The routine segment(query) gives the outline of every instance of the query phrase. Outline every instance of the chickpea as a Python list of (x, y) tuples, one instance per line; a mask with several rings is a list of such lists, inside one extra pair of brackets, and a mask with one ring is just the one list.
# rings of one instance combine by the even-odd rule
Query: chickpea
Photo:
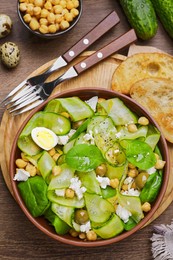
[(52, 0), (52, 4), (55, 5), (59, 5), (60, 1), (61, 0)]
[(74, 7), (75, 8), (79, 7), (79, 1), (77, 0), (72, 0)]
[(35, 166), (29, 163), (26, 165), (26, 166), (25, 170), (30, 173), (30, 176), (35, 176), (37, 174), (37, 170)]
[(37, 6), (33, 8), (33, 12), (35, 16), (36, 16), (40, 15), (41, 11), (41, 8)]
[(75, 194), (74, 190), (73, 190), (69, 188), (67, 188), (65, 192), (65, 196), (68, 198), (74, 198)]
[(57, 176), (60, 175), (60, 174), (62, 170), (60, 166), (56, 165), (55, 165), (52, 170), (52, 172), (53, 176)]
[(147, 202), (145, 202), (142, 206), (142, 210), (145, 212), (149, 212), (151, 209), (151, 204)]
[(97, 235), (93, 230), (89, 230), (91, 231), (88, 231), (86, 235), (88, 240), (90, 241), (94, 241), (97, 240)]
[(69, 232), (72, 237), (78, 237), (79, 233), (73, 229), (70, 229)]
[(35, 31), (36, 30), (38, 30), (40, 26), (39, 21), (38, 23), (37, 19), (32, 18), (29, 24), (30, 28)]
[(30, 14), (25, 14), (23, 17), (23, 18), (26, 23), (30, 23), (30, 22), (32, 18)]
[(74, 218), (76, 223), (80, 224), (81, 225), (86, 223), (89, 219), (88, 212), (86, 210), (82, 209), (77, 209), (75, 212)]
[(71, 14), (72, 12), (73, 17), (75, 17), (79, 15), (79, 13), (78, 9), (74, 8), (73, 7), (70, 11)]
[(155, 165), (155, 168), (158, 169), (163, 169), (164, 166), (166, 162), (162, 160), (159, 159), (159, 161), (158, 159)]
[(42, 18), (39, 20), (40, 26), (43, 25), (47, 26), (48, 24), (48, 23), (47, 19), (43, 18)]
[(73, 14), (71, 13), (66, 13), (64, 16), (65, 20), (69, 22), (73, 21)]
[(21, 157), (25, 162), (29, 162), (29, 161), (26, 157), (26, 156), (22, 151), (21, 156)]
[(34, 5), (39, 7), (43, 7), (44, 3), (44, 0), (34, 0)]
[(53, 148), (47, 152), (51, 155), (49, 156), (51, 156), (55, 155), (56, 151), (55, 148)]
[(41, 11), (40, 16), (42, 18), (46, 18), (48, 16), (49, 12), (47, 9), (43, 8)]
[(57, 161), (57, 160), (61, 154), (59, 153), (55, 153), (52, 158), (55, 160), (53, 161)]
[(135, 169), (130, 169), (128, 172), (128, 176), (134, 178), (138, 175), (138, 171), (137, 168), (133, 168)]
[(21, 3), (19, 7), (19, 8), (21, 12), (25, 12), (27, 9), (27, 4), (25, 3)]
[(102, 177), (103, 176), (106, 174), (107, 170), (106, 164), (103, 163), (99, 165), (95, 170), (96, 174)]
[(69, 10), (75, 7), (73, 2), (71, 0), (69, 1), (68, 1), (66, 6), (68, 10), (69, 8)]
[[(63, 21), (63, 16), (60, 14), (56, 14), (55, 17), (55, 22), (57, 23), (61, 23), (62, 19)], [(61, 115), (63, 113), (62, 111)], [(64, 113), (66, 113), (65, 111)]]
[(132, 187), (130, 188), (137, 189), (135, 181), (134, 180), (131, 186)]
[(32, 5), (28, 5), (27, 8), (26, 13), (31, 15), (32, 17), (34, 14), (34, 6)]
[(137, 167), (135, 166), (129, 162), (128, 164), (128, 168), (133, 169)]
[(67, 8), (66, 7), (67, 4), (65, 0), (60, 0), (60, 3), (59, 3), (63, 8)]
[(49, 1), (48, 1), (44, 4), (44, 8), (50, 11), (52, 10), (52, 3)]
[(54, 13), (57, 14), (62, 14), (63, 9), (61, 5), (55, 5), (53, 9), (54, 9)]
[(53, 24), (55, 21), (55, 17), (54, 13), (48, 13), (47, 18), (47, 19), (49, 23), (49, 24)]
[(127, 127), (128, 131), (132, 133), (137, 132), (138, 129), (136, 125), (134, 124), (129, 124)]
[(55, 24), (51, 24), (51, 26), (50, 24), (48, 28), (49, 32), (50, 33), (55, 33), (57, 29), (56, 30), (56, 25)]
[(117, 188), (119, 184), (119, 181), (116, 177), (115, 179), (111, 179), (110, 182), (110, 186), (113, 188)]
[(27, 162), (22, 159), (17, 159), (15, 162), (17, 167), (20, 168), (25, 168), (27, 164)]
[(128, 189), (128, 185), (127, 184), (123, 184), (122, 186), (122, 190), (125, 191), (129, 190)]
[(83, 240), (86, 238), (86, 234), (82, 232), (79, 234), (79, 238)]
[(142, 125), (148, 125), (149, 124), (149, 120), (145, 117), (141, 117), (138, 119), (138, 123)]

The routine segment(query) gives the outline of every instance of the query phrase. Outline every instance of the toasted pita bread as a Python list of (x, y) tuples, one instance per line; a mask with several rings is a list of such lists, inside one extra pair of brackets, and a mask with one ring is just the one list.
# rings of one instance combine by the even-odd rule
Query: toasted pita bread
[(147, 78), (153, 78), (157, 77), (162, 78), (173, 80), (173, 58), (171, 55), (163, 53), (158, 53), (154, 52), (156, 53), (138, 53), (133, 55), (129, 57), (118, 66), (115, 71), (112, 78), (112, 89), (121, 93), (129, 95), (131, 86), (137, 81)]
[(147, 109), (156, 121), (160, 127), (165, 137), (169, 142), (173, 143), (173, 81), (160, 78), (147, 78), (149, 79), (144, 79), (137, 82), (132, 85), (130, 91), (130, 96)]

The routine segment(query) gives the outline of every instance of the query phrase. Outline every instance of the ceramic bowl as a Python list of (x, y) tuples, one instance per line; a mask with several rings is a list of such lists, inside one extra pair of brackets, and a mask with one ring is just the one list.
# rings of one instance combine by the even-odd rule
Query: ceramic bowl
[[(17, 5), (17, 9), (18, 15), (20, 19), (20, 20), (26, 29), (33, 34), (39, 37), (47, 39), (53, 39), (65, 34), (71, 30), (71, 29), (75, 27), (75, 26), (78, 22), (79, 21), (82, 14), (82, 0), (77, 0), (79, 1), (79, 5), (76, 9), (79, 11), (79, 14), (73, 18), (73, 20), (69, 22), (70, 26), (66, 29), (59, 29), (57, 32), (53, 33), (42, 33), (38, 30), (33, 30), (29, 25), (29, 23), (26, 23), (23, 17), (26, 13), (25, 12), (21, 12), (19, 6), (20, 6), (20, 2), (18, 1)], [(62, 16), (64, 15), (60, 13), (61, 17)], [(70, 10), (69, 11), (70, 13)]]
[[(161, 188), (156, 200), (152, 205), (151, 209), (139, 223), (139, 224), (129, 231), (127, 231), (113, 238), (102, 240), (104, 239), (91, 242), (87, 241), (83, 241), (79, 238), (75, 238), (69, 235), (65, 235), (61, 236), (56, 234), (53, 227), (42, 217), (34, 218), (30, 213), (26, 207), (22, 199), (17, 186), (17, 181), (13, 180), (15, 173), (16, 168), (15, 161), (19, 156), (20, 152), (17, 146), (17, 141), (20, 134), (22, 130), (31, 117), (37, 112), (43, 109), (48, 102), (45, 102), (31, 112), (27, 118), (23, 123), (15, 137), (12, 147), (11, 153), (10, 164), (10, 176), (14, 195), (17, 202), (26, 216), (36, 227), (42, 231), (47, 235), (52, 238), (60, 242), (76, 246), (89, 247), (102, 246), (118, 242), (132, 235), (143, 227), (150, 222), (155, 213), (159, 206), (164, 196), (167, 187), (169, 175), (169, 160), (167, 144), (162, 133), (161, 135), (159, 145), (160, 150), (162, 154), (163, 158), (166, 162), (163, 172), (163, 180)], [(128, 107), (138, 115), (147, 117), (151, 123), (159, 129), (159, 127), (157, 124), (147, 111), (132, 99), (124, 95), (108, 90), (101, 88), (81, 88), (73, 90), (60, 93), (52, 97), (53, 98), (78, 96), (80, 99), (87, 100), (96, 95), (101, 98), (109, 99), (116, 97), (120, 98), (125, 104)]]

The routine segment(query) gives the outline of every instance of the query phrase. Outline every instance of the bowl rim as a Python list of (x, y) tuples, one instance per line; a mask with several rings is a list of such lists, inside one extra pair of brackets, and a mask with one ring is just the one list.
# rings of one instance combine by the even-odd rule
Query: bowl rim
[[(170, 171), (170, 160), (167, 143), (161, 130), (157, 123), (146, 109), (141, 106), (138, 102), (127, 96), (118, 92), (97, 87), (89, 87), (87, 88), (77, 88), (73, 90), (62, 91), (62, 92), (55, 94), (32, 111), (26, 118), (22, 124), (19, 128), (13, 142), (10, 156), (9, 171), (10, 175), (10, 179), (12, 186), (12, 190), (16, 201), (19, 205), (22, 210), (29, 220), (39, 229), (50, 237), (60, 242), (71, 245), (82, 247), (95, 247), (107, 245), (115, 243), (120, 241), (128, 237), (142, 228), (147, 225), (147, 224), (159, 207), (160, 204), (163, 199), (168, 183)], [(145, 217), (132, 229), (130, 231), (126, 231), (113, 238), (94, 241), (84, 241), (77, 239), (72, 240), (57, 234), (51, 232), (37, 222), (37, 219), (32, 216), (24, 204), (21, 197), (17, 187), (17, 182), (13, 180), (15, 167), (14, 162), (15, 158), (15, 154), (17, 150), (17, 140), (22, 130), (28, 121), (33, 115), (44, 107), (50, 100), (61, 97), (75, 96), (75, 92), (78, 96), (80, 92), (81, 93), (86, 93), (85, 95), (89, 93), (90, 97), (95, 96), (93, 95), (98, 95), (99, 91), (103, 95), (109, 94), (112, 96), (109, 98), (118, 97), (121, 99), (126, 100), (139, 109), (140, 113), (144, 114), (149, 120), (153, 124), (157, 127), (161, 134), (159, 142), (161, 145), (163, 150), (162, 152), (165, 157), (166, 161), (165, 165), (164, 170), (163, 182), (160, 190), (159, 195), (153, 205), (151, 211), (147, 213)], [(93, 92), (92, 96), (90, 92)]]
[(74, 18), (74, 20), (67, 29), (54, 33), (49, 33), (43, 34), (38, 31), (35, 31), (31, 29), (27, 23), (23, 20), (23, 16), (20, 10), (19, 11), (19, 7), (20, 3), (19, 0), (17, 2), (17, 12), (20, 19), (20, 20), (24, 26), (25, 27), (30, 31), (28, 32), (30, 32), (39, 37), (47, 39), (53, 39), (64, 34), (68, 32), (77, 24), (81, 17), (83, 10), (83, 4), (82, 0), (79, 0), (79, 12), (78, 16)]

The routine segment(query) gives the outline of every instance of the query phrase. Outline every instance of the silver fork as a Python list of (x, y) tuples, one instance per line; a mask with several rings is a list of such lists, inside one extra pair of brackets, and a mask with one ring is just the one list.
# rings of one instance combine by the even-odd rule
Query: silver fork
[(75, 65), (70, 67), (66, 72), (56, 79), (50, 82), (38, 84), (33, 87), (32, 89), (32, 93), (27, 96), (22, 97), (15, 102), (10, 106), (9, 111), (10, 113), (14, 113), (14, 115), (17, 115), (23, 113), (32, 109), (37, 106), (43, 102), (49, 97), (52, 92), (54, 88), (62, 82), (78, 76), (81, 73), (85, 71), (94, 65), (98, 63), (119, 50), (127, 46), (137, 40), (137, 37), (134, 30), (132, 29), (127, 32), (114, 40), (113, 41), (96, 52), (78, 63)]
[[(43, 82), (54, 72), (65, 66), (78, 56), (92, 44), (108, 31), (114, 26), (120, 22), (120, 20), (116, 12), (114, 11), (113, 11), (101, 21), (90, 31), (83, 37), (74, 45), (62, 55), (56, 59), (54, 63), (45, 71), (43, 73), (30, 78), (26, 79), (22, 82), (7, 95), (1, 102), (7, 105), (10, 103), (15, 101), (21, 97), (24, 93), (28, 93), (28, 94), (32, 92), (32, 87)], [(23, 93), (22, 89), (25, 88)], [(18, 94), (19, 92), (19, 95), (15, 95)]]

